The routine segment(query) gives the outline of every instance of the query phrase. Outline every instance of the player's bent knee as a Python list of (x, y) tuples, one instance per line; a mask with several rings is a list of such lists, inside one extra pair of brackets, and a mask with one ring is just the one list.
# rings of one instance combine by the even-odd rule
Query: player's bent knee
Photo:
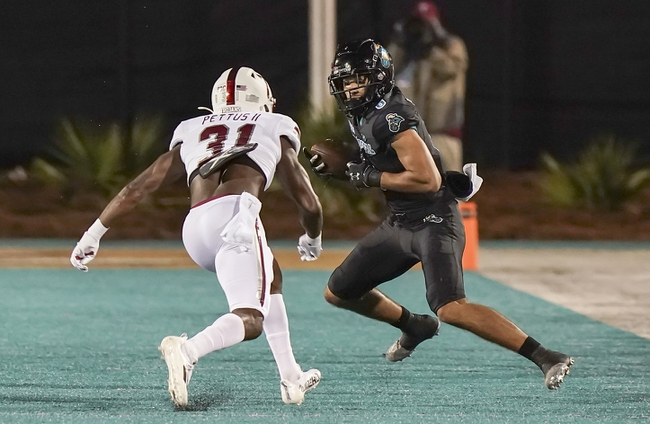
[(459, 310), (458, 310), (461, 305), (455, 301), (452, 301), (438, 308), (436, 313), (439, 319), (443, 322), (452, 325), (458, 321), (459, 315)]
[(344, 305), (345, 301), (345, 300), (338, 296), (333, 293), (332, 292), (329, 286), (326, 286), (324, 293), (324, 297), (327, 302), (332, 305), (340, 307)]
[(242, 320), (244, 324), (245, 335), (244, 336), (244, 340), (252, 340), (258, 338), (262, 334), (263, 328), (263, 321), (264, 317), (260, 311), (254, 309), (244, 308), (232, 310), (232, 313), (238, 315)]
[(366, 292), (357, 293), (358, 289), (349, 278), (346, 278), (346, 275), (339, 266), (332, 274), (325, 289), (324, 297), (327, 302), (338, 307), (344, 307), (349, 301), (358, 299)]
[(345, 309), (353, 310), (354, 307), (357, 306), (361, 298), (357, 297), (349, 297), (333, 292), (329, 286), (325, 290), (324, 296), (326, 301), (330, 304), (337, 307)]
[(452, 319), (452, 314), (448, 314), (447, 311), (448, 311), (444, 306), (440, 308), (439, 308), (436, 314), (439, 319), (443, 322), (449, 324)]

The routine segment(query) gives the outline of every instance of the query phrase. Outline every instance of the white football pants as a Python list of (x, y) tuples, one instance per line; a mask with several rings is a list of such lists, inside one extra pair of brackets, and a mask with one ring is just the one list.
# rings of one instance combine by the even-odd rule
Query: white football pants
[(273, 256), (267, 242), (263, 226), (258, 215), (255, 221), (253, 248), (245, 249), (240, 246), (224, 241), (220, 234), (226, 225), (239, 211), (240, 195), (226, 195), (191, 208), (184, 221), (182, 235), (184, 245), (191, 258), (202, 268), (215, 273), (226, 296), (230, 311), (241, 308), (249, 308), (258, 310), (266, 317), (270, 304), (270, 286), (273, 279)]

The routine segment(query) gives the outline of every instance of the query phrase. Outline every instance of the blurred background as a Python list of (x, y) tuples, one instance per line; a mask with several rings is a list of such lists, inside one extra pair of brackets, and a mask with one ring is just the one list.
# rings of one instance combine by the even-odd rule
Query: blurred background
[[(4, 220), (0, 236), (36, 236), (27, 231), (35, 226), (44, 236), (73, 236), (61, 228), (53, 203), (68, 211), (87, 211), (77, 224), (79, 235), (106, 199), (121, 184), (167, 147), (169, 136), (179, 121), (198, 115), (197, 106), (209, 106), (211, 86), (224, 69), (245, 64), (261, 72), (269, 82), (278, 101), (276, 111), (300, 119), (309, 103), (310, 37), (309, 0), (272, 1), (234, 0), (207, 1), (135, 0), (56, 2), (28, 0), (4, 4), (0, 22), (0, 96), (4, 110), (0, 113), (2, 190)], [(443, 26), (464, 40), (468, 55), (463, 151), (465, 162), (474, 161), (490, 177), (475, 200), (491, 221), (508, 218), (499, 206), (516, 194), (520, 205), (528, 193), (569, 213), (618, 213), (617, 220), (645, 226), (650, 214), (646, 205), (647, 165), (650, 160), (650, 1), (624, 0), (614, 3), (607, 0), (437, 0)], [(624, 179), (604, 203), (595, 202), (588, 192), (580, 202), (567, 205), (543, 195), (554, 182), (551, 168), (564, 165), (565, 185), (581, 186), (571, 175), (580, 166), (578, 161), (594, 140), (603, 138), (621, 142), (600, 152), (601, 156), (624, 155)], [(412, 13), (414, 0), (348, 0), (336, 2), (336, 41), (370, 37), (386, 45), (392, 40), (394, 23)], [(70, 172), (71, 162), (62, 157), (61, 137), (87, 140), (105, 137), (126, 140), (127, 148), (113, 157), (123, 171), (106, 183), (93, 182), (100, 199), (80, 202), (80, 193), (89, 194), (79, 181), (88, 177)], [(493, 232), (482, 226), (488, 238), (535, 237), (528, 231), (514, 229)], [(51, 206), (19, 205), (19, 192), (46, 200)], [(8, 215), (50, 215), (35, 225)], [(601, 169), (593, 184), (600, 187), (612, 178), (610, 169)], [(51, 183), (49, 196), (36, 194), (37, 180)], [(163, 234), (127, 233), (156, 238), (178, 235), (172, 230)], [(376, 206), (365, 218), (375, 219), (381, 208)], [(171, 196), (157, 206), (173, 207)], [(540, 209), (537, 204), (523, 212), (519, 216)], [(591, 233), (579, 233), (576, 237), (589, 238)], [(623, 192), (632, 184), (633, 194)], [(559, 219), (550, 208), (551, 220)], [(101, 151), (106, 158), (111, 148)]]

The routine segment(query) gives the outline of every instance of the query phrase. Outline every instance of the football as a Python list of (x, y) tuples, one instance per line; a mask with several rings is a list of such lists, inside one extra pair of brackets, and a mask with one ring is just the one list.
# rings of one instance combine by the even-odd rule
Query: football
[(318, 154), (323, 162), (326, 166), (322, 171), (326, 173), (331, 173), (334, 178), (346, 180), (347, 163), (351, 161), (359, 161), (359, 151), (358, 146), (351, 143), (341, 142), (330, 139), (325, 140), (314, 144), (310, 149), (311, 154)]

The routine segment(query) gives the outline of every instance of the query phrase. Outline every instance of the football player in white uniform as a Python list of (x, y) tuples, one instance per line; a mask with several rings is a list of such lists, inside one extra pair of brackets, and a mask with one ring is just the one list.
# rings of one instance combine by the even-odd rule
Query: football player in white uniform
[(70, 261), (78, 270), (87, 271), (87, 265), (97, 254), (100, 239), (117, 218), (133, 209), (142, 198), (162, 186), (187, 175), (191, 206), (183, 226), (183, 244), (191, 257), (200, 267), (215, 273), (228, 301), (230, 311), (190, 339), (185, 335), (164, 337), (159, 348), (169, 370), (169, 390), (174, 403), (183, 409), (188, 403), (187, 388), (194, 366), (200, 358), (210, 353), (257, 337), (264, 331), (280, 372), (282, 400), (288, 404), (301, 404), (305, 394), (319, 383), (321, 375), (316, 368), (303, 372), (294, 357), (290, 341), (288, 320), (281, 290), (282, 281), (280, 271), (268, 245), (259, 215), (261, 204), (258, 198), (277, 176), (287, 194), (297, 205), (301, 224), (306, 232), (298, 240), (298, 250), (302, 260), (310, 261), (318, 258), (321, 252), (322, 209), (305, 170), (298, 161), (300, 146), (300, 132), (295, 122), (287, 116), (273, 113), (275, 100), (268, 84), (260, 74), (248, 67), (226, 69), (213, 86), (210, 114), (182, 121), (174, 131), (169, 150), (117, 194), (85, 233), (73, 250)]

